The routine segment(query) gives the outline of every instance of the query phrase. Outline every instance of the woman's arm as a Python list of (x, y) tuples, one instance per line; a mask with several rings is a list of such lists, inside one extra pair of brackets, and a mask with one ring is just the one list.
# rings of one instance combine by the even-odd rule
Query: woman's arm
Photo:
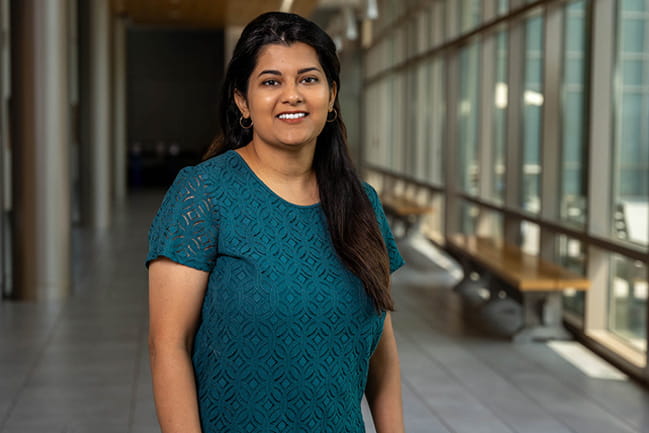
[(391, 320), (391, 314), (387, 312), (382, 337), (370, 361), (368, 380), (365, 392), (372, 414), (377, 433), (404, 433), (400, 372), (400, 367), (397, 347)]
[(207, 284), (208, 273), (184, 266), (165, 258), (161, 258), (152, 262), (149, 267), (149, 347), (156, 409), (162, 433), (201, 433), (196, 389), (193, 369), (191, 361), (191, 349)]

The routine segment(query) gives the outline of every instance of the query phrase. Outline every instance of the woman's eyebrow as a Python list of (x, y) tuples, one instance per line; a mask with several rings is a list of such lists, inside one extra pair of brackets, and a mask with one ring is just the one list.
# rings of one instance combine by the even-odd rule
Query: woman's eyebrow
[[(261, 76), (265, 74), (268, 74), (280, 76), (283, 74), (280, 71), (276, 70), (264, 70), (260, 72), (258, 76)], [(298, 70), (298, 74), (301, 74), (312, 71), (316, 71), (321, 72), (320, 68), (314, 67), (309, 67)]]
[(258, 76), (261, 76), (265, 74), (277, 75), (280, 76), (282, 75), (280, 71), (274, 70), (265, 70), (261, 72), (260, 72)]

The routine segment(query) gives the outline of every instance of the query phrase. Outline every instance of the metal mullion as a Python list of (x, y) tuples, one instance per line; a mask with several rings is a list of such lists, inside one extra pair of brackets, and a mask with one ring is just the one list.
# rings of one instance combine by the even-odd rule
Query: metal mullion
[[(505, 173), (505, 198), (504, 205), (509, 208), (520, 207), (522, 174), (521, 169), (522, 161), (521, 148), (522, 134), (523, 92), (524, 72), (525, 28), (522, 21), (514, 21), (510, 26), (508, 33), (508, 79), (507, 134), (505, 148), (505, 165), (507, 169)], [(520, 235), (520, 220), (510, 218), (506, 215), (504, 219), (504, 236), (507, 241), (513, 244), (518, 244)]]
[[(528, 4), (518, 8), (513, 12), (508, 15), (498, 17), (464, 34), (453, 34), (447, 41), (435, 46), (424, 52), (413, 56), (400, 62), (396, 62), (383, 70), (364, 80), (370, 83), (378, 80), (396, 70), (406, 68), (412, 64), (433, 56), (453, 48), (465, 45), (471, 40), (480, 35), (491, 30), (495, 30), (507, 23), (516, 22), (518, 18), (524, 17), (545, 4), (561, 1), (559, 0), (546, 0)], [(450, 30), (449, 29), (453, 24), (452, 20), (455, 16), (454, 8), (447, 5), (445, 15), (446, 23), (445, 21), (446, 30), (445, 37), (447, 38)], [(370, 47), (372, 47), (384, 39), (391, 33), (396, 33), (394, 27), (379, 40), (375, 40)]]
[(497, 0), (482, 0), (482, 18), (481, 23), (484, 23), (492, 19), (497, 16)]
[(457, 127), (459, 72), (459, 50), (448, 53), (445, 61), (447, 82), (446, 101), (446, 134), (444, 154), (446, 163), (445, 180), (445, 189), (446, 193), (444, 235), (447, 236), (457, 231), (459, 227), (458, 220), (459, 219), (457, 170), (455, 168), (457, 164), (457, 152), (449, 147), (448, 143), (457, 143)]
[[(610, 219), (611, 215), (613, 169), (610, 158), (613, 139), (613, 89), (611, 85), (614, 78), (613, 68), (615, 57), (615, 0), (600, 0), (592, 4), (593, 9), (591, 30), (591, 54), (590, 99), (589, 152), (588, 196), (589, 210), (587, 218), (587, 231), (589, 236), (609, 237), (611, 229)], [(592, 283), (594, 290), (590, 290), (586, 298), (585, 331), (607, 329), (608, 311), (608, 290), (610, 266), (607, 252), (595, 247), (591, 244), (588, 249), (588, 265), (587, 274)]]
[[(487, 197), (491, 199), (494, 195), (493, 186), (493, 158), (494, 154), (493, 145), (494, 139), (493, 128), (495, 112), (493, 108), (496, 73), (497, 33), (487, 35), (480, 45), (481, 62), (480, 89), (478, 140), (479, 182), (478, 189), (480, 197)], [(480, 212), (477, 223), (477, 232), (480, 233), (491, 228), (489, 222), (491, 215)], [(489, 2), (492, 6), (494, 2)]]
[[(551, 3), (546, 8), (544, 22), (544, 53), (543, 90), (544, 100), (542, 116), (541, 165), (541, 205), (540, 214), (543, 220), (555, 220), (559, 218), (560, 211), (559, 203), (561, 199), (560, 184), (562, 176), (561, 167), (562, 144), (561, 123), (561, 86), (563, 82), (562, 72), (563, 58), (562, 59), (564, 34), (563, 3)], [(556, 237), (554, 233), (541, 226), (540, 245), (540, 256), (553, 261), (556, 254), (555, 241)]]

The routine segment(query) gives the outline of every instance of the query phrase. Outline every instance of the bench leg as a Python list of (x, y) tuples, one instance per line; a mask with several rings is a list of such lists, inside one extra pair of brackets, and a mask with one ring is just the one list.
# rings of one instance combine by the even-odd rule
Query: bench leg
[(524, 327), (513, 336), (513, 342), (522, 343), (536, 341), (557, 340), (569, 340), (573, 338), (565, 329), (562, 324), (562, 292), (528, 292), (523, 294), (523, 303)]
[(404, 237), (408, 237), (411, 234), (417, 234), (421, 233), (421, 228), (422, 220), (421, 216), (417, 215), (405, 216), (404, 220), (405, 226), (405, 230)]

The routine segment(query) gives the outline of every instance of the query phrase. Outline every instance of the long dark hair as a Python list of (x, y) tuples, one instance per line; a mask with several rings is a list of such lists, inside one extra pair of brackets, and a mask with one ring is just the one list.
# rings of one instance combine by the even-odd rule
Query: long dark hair
[[(313, 166), (317, 179), (322, 209), (326, 216), (329, 232), (336, 250), (342, 261), (362, 282), (377, 311), (394, 310), (389, 288), (390, 279), (388, 255), (374, 211), (348, 153), (346, 132), (337, 96), (333, 106), (338, 114), (336, 121), (327, 123), (318, 137), (313, 162)], [(235, 91), (247, 96), (249, 77), (254, 69), (261, 48), (268, 44), (290, 44), (301, 41), (315, 50), (330, 87), (334, 85), (340, 90), (340, 65), (333, 40), (316, 24), (295, 14), (276, 12), (270, 12), (261, 15), (247, 25), (237, 43), (227, 69), (222, 89), (219, 111), (222, 133), (209, 147), (204, 159), (247, 145), (252, 139), (252, 128), (244, 130), (239, 123), (241, 114), (234, 100)]]

